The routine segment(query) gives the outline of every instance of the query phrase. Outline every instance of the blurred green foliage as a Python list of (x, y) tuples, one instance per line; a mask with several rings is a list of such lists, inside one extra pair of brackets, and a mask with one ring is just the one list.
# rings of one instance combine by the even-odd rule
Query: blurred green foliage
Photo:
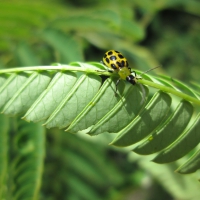
[[(199, 73), (200, 61), (199, 57), (200, 37), (200, 2), (196, 0), (126, 0), (122, 1), (118, 0), (74, 0), (48, 0), (38, 1), (12, 0), (6, 1), (0, 0), (0, 68), (8, 67), (48, 65), (57, 62), (65, 64), (74, 61), (100, 61), (105, 51), (109, 49), (115, 49), (122, 52), (128, 59), (131, 67), (143, 70), (159, 65), (163, 67), (155, 71), (180, 79), (185, 82), (199, 81)], [(81, 199), (137, 199), (138, 195), (142, 199), (170, 199), (171, 197), (182, 198), (175, 192), (170, 191), (170, 195), (165, 191), (166, 187), (158, 184), (151, 179), (149, 184), (141, 182), (150, 177), (135, 164), (131, 163), (126, 154), (111, 149), (104, 145), (106, 141), (98, 143), (88, 141), (73, 135), (53, 129), (47, 132), (47, 140), (46, 159), (40, 199), (50, 200), (57, 199), (68, 199), (72, 200)], [(108, 136), (106, 142), (111, 141)]]

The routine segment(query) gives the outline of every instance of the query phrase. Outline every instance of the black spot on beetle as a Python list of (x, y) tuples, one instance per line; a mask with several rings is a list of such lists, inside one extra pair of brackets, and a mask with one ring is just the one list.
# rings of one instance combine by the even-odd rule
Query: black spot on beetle
[(122, 54), (118, 54), (119, 58), (123, 59), (124, 57)]
[(120, 62), (116, 62), (116, 63), (120, 69), (121, 67), (122, 69), (122, 66)]
[(118, 69), (115, 64), (111, 64), (111, 66), (114, 70)]
[(115, 51), (117, 53), (121, 53), (119, 51)]
[(111, 61), (107, 58), (106, 57), (106, 62), (109, 63)]
[(112, 55), (113, 53), (114, 52), (110, 51), (109, 50), (108, 55)]
[(125, 65), (125, 63), (123, 59), (121, 62), (121, 67), (124, 67)]

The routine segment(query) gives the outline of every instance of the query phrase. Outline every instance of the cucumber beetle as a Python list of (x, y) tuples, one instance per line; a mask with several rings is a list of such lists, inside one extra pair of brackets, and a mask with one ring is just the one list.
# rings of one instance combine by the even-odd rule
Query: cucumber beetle
[[(103, 64), (108, 67), (110, 72), (117, 72), (120, 78), (117, 80), (116, 85), (116, 89), (115, 93), (117, 93), (117, 85), (119, 84), (120, 80), (125, 80), (129, 82), (133, 85), (134, 85), (138, 82), (136, 81), (142, 77), (138, 77), (135, 71), (131, 71), (131, 67), (130, 69), (127, 59), (118, 51), (114, 50), (108, 50), (104, 55), (103, 60)], [(148, 70), (142, 74), (146, 73), (154, 69), (159, 67), (159, 66)], [(144, 95), (144, 88), (142, 88), (143, 93)], [(142, 85), (140, 86), (142, 87)]]
[(121, 78), (117, 80), (116, 85), (116, 89), (115, 94), (117, 91), (117, 86), (122, 78), (122, 80), (126, 80), (132, 84), (135, 85), (137, 81), (136, 74), (133, 70), (133, 72), (131, 72), (131, 67), (130, 69), (127, 59), (118, 51), (114, 50), (110, 50), (106, 52), (103, 58), (103, 64), (109, 68), (110, 70), (108, 71), (114, 71), (118, 73), (120, 77)]

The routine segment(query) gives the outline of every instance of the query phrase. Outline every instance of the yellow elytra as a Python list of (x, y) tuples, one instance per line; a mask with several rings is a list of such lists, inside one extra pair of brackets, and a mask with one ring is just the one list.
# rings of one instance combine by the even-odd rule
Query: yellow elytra
[(137, 79), (135, 71), (132, 72), (130, 67), (129, 66), (127, 59), (118, 51), (114, 50), (110, 50), (106, 52), (103, 58), (103, 64), (107, 66), (110, 70), (110, 71), (114, 71), (118, 73), (120, 77), (116, 83), (116, 92), (117, 90), (117, 86), (121, 79), (124, 80), (126, 80), (132, 84), (135, 85), (137, 81)]
[[(118, 51), (114, 50), (110, 50), (106, 52), (103, 58), (103, 64), (109, 68), (111, 72), (117, 72), (120, 78), (117, 80), (116, 84), (116, 88), (115, 95), (117, 92), (117, 85), (119, 84), (120, 80), (126, 80), (132, 84), (133, 85), (135, 85), (136, 84), (138, 79), (141, 79), (141, 76), (137, 76), (136, 72), (135, 71), (131, 71), (131, 67), (130, 69), (127, 59)], [(159, 67), (160, 66), (157, 66), (142, 73), (141, 75), (146, 73)], [(142, 90), (143, 95), (143, 99), (144, 99), (145, 93), (145, 91), (142, 85), (140, 83), (140, 86)]]

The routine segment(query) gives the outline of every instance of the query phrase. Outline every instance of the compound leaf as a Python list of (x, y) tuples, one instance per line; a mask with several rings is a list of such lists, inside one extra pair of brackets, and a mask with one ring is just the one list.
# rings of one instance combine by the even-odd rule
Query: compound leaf
[[(198, 132), (199, 128), (199, 120), (198, 107), (193, 105), (200, 105), (198, 98), (198, 92), (176, 80), (171, 81), (177, 85), (175, 86), (170, 82), (170, 78), (165, 76), (153, 77), (149, 75), (145, 75), (142, 79), (138, 78), (138, 84), (132, 85), (123, 81), (120, 82), (117, 93), (115, 93), (116, 88), (115, 84), (119, 74), (105, 71), (105, 67), (98, 63), (89, 63), (74, 62), (70, 65), (29, 67), (0, 70), (0, 107), (3, 113), (9, 115), (23, 115), (23, 119), (35, 122), (42, 121), (44, 126), (48, 128), (56, 127), (63, 128), (69, 132), (74, 133), (80, 132), (92, 135), (96, 135), (105, 133), (116, 134), (111, 144), (117, 146), (129, 146), (139, 142), (141, 143), (133, 149), (134, 152), (145, 155), (152, 154), (157, 152), (158, 154), (152, 161), (159, 163), (165, 163), (174, 161), (184, 156), (196, 147), (200, 140)], [(181, 173), (191, 173), (200, 168), (199, 154), (197, 149), (197, 153), (186, 161), (177, 171)], [(152, 87), (158, 90), (152, 90)]]

